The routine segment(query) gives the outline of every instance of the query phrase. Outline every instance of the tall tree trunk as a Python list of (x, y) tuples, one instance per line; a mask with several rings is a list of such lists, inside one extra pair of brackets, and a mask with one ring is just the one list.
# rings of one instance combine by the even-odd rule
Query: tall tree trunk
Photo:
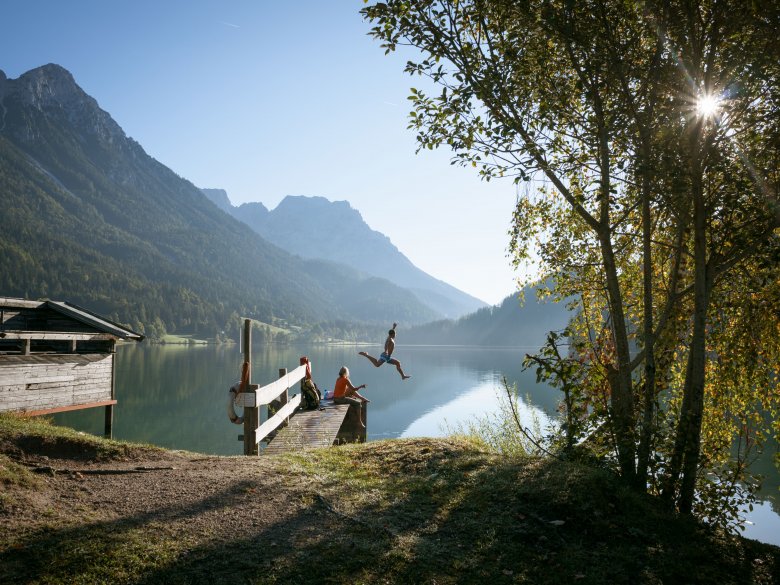
[(687, 423), (685, 446), (683, 454), (682, 479), (678, 504), (679, 511), (686, 514), (691, 513), (693, 504), (700, 452), (701, 432), (704, 404), (704, 393), (706, 369), (706, 325), (711, 286), (711, 277), (708, 273), (707, 258), (707, 221), (703, 190), (702, 167), (700, 151), (695, 148), (692, 164), (692, 184), (694, 215), (694, 306), (692, 336), (690, 351), (687, 388), (690, 392), (689, 411), (685, 413)]
[(646, 489), (650, 453), (654, 427), (656, 374), (653, 302), (652, 223), (650, 202), (651, 186), (649, 164), (649, 137), (642, 136), (641, 163), (643, 169), (641, 190), (642, 206), (643, 270), (643, 342), (645, 354), (645, 371), (643, 395), (643, 407), (642, 429), (638, 448), (636, 485), (640, 489)]
[(700, 453), (701, 433), (704, 405), (704, 392), (706, 377), (706, 334), (707, 314), (713, 277), (707, 266), (707, 216), (703, 188), (702, 152), (699, 144), (701, 125), (697, 124), (692, 132), (690, 153), (691, 191), (693, 206), (694, 264), (694, 302), (691, 338), (682, 401), (674, 447), (663, 492), (666, 499), (672, 501), (681, 473), (682, 477), (677, 503), (680, 512), (688, 514), (692, 512)]
[(607, 128), (600, 102), (596, 100), (596, 109), (601, 125), (599, 150), (601, 175), (599, 228), (598, 233), (602, 258), (605, 274), (615, 348), (617, 356), (616, 372), (610, 376), (612, 414), (617, 445), (618, 459), (622, 477), (633, 486), (636, 480), (636, 453), (633, 388), (631, 376), (630, 351), (622, 297), (613, 246), (610, 224), (610, 192), (611, 188), (609, 146)]
[(606, 274), (607, 288), (613, 325), (613, 331), (617, 360), (615, 375), (610, 377), (612, 413), (617, 443), (618, 459), (622, 477), (634, 485), (636, 478), (634, 415), (634, 405), (630, 366), (629, 346), (623, 306), (613, 249), (609, 237), (601, 238), (601, 250)]

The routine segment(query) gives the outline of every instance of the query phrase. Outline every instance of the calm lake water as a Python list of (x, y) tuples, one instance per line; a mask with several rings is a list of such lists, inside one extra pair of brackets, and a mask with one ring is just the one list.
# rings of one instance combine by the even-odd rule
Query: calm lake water
[[(356, 353), (363, 348), (377, 356), (381, 348), (333, 346), (282, 347), (257, 345), (252, 358), (252, 383), (265, 384), (277, 379), (279, 368), (295, 369), (301, 355), (307, 355), (312, 363), (314, 379), (321, 389), (331, 389), (341, 366), (348, 365), (354, 385), (367, 384), (364, 395), (371, 400), (368, 411), (368, 440), (405, 437), (436, 437), (446, 435), (452, 426), (471, 420), (474, 416), (496, 411), (504, 377), (516, 385), (522, 398), (521, 413), (528, 423), (535, 415), (543, 424), (555, 417), (559, 392), (536, 382), (534, 371), (522, 371), (521, 362), (526, 351), (536, 351), (536, 347), (505, 349), (401, 346), (396, 354), (411, 379), (402, 382), (394, 367), (385, 365), (378, 369)], [(130, 344), (120, 346), (117, 357), (117, 405), (114, 411), (114, 438), (153, 444), (168, 448), (224, 455), (240, 455), (244, 450), (237, 438), (244, 428), (229, 422), (226, 412), (228, 388), (239, 379), (242, 357), (237, 346), (155, 346)], [(744, 535), (780, 546), (780, 507), (776, 499), (780, 485), (780, 475), (772, 462), (773, 452), (766, 452), (755, 465), (766, 477), (761, 495), (762, 501), (749, 516)], [(56, 414), (54, 422), (98, 435), (103, 433), (103, 408)]]

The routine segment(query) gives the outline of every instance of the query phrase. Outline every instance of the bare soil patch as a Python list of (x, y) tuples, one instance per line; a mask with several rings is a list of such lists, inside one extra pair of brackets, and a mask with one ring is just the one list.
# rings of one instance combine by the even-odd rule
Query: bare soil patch
[(716, 532), (661, 510), (652, 499), (630, 492), (608, 474), (575, 465), (537, 459), (505, 460), (462, 440), (424, 439), (368, 443), (273, 457), (218, 457), (103, 441), (69, 432), (15, 424), (5, 428), (0, 420), (0, 583), (481, 583), (780, 583), (780, 549)]

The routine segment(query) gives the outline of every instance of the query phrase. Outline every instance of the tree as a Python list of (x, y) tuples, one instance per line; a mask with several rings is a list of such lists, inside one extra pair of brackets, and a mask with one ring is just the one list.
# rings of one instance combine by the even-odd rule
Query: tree
[[(555, 275), (560, 295), (580, 295), (579, 352), (589, 343), (587, 367), (607, 385), (609, 400), (607, 433), (613, 438), (618, 470), (631, 483), (644, 489), (651, 471), (651, 456), (661, 447), (659, 397), (681, 392), (679, 410), (663, 417), (676, 437), (660, 470), (666, 476), (665, 490), (685, 513), (691, 511), (699, 468), (708, 357), (707, 338), (713, 300), (730, 275), (756, 262), (765, 262), (777, 246), (779, 219), (776, 196), (778, 180), (777, 47), (770, 42), (779, 22), (777, 9), (760, 12), (749, 2), (735, 10), (733, 1), (672, 2), (456, 0), (390, 1), (365, 7), (363, 15), (375, 22), (371, 32), (388, 52), (407, 44), (421, 51), (421, 57), (407, 62), (406, 72), (427, 77), (442, 93), (411, 89), (410, 127), (416, 130), (419, 149), (449, 146), (457, 163), (477, 168), (485, 180), (507, 176), (527, 186), (514, 211), (510, 248), (516, 263), (524, 262), (536, 247), (545, 268)], [(688, 361), (682, 377), (671, 375), (681, 356)], [(717, 111), (706, 112), (696, 105), (711, 98)]]

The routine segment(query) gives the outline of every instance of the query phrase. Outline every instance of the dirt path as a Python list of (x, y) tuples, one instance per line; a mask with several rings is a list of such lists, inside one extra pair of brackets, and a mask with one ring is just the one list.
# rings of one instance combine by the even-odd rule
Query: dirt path
[(610, 475), (572, 464), (542, 459), (505, 460), (461, 441), (419, 439), (344, 446), (290, 456), (219, 457), (84, 440), (72, 433), (65, 437), (42, 430), (38, 437), (23, 427), (0, 436), (0, 583), (178, 584), (403, 583), (451, 584), (466, 583), (610, 584), (707, 583), (780, 583), (780, 550), (772, 547), (707, 530), (692, 521), (673, 517), (649, 498), (628, 490)]
[(190, 539), (234, 539), (283, 526), (287, 532), (309, 507), (304, 502), (311, 499), (311, 493), (297, 485), (295, 470), (281, 468), (278, 462), (266, 458), (218, 457), (169, 452), (120, 461), (94, 462), (27, 455), (22, 462), (43, 482), (43, 489), (25, 492), (19, 503), (11, 508), (1, 531), (34, 531), (41, 521), (61, 520), (67, 524), (75, 510), (95, 522), (112, 522), (124, 527), (137, 529), (153, 522), (158, 530), (172, 536), (187, 533)]

